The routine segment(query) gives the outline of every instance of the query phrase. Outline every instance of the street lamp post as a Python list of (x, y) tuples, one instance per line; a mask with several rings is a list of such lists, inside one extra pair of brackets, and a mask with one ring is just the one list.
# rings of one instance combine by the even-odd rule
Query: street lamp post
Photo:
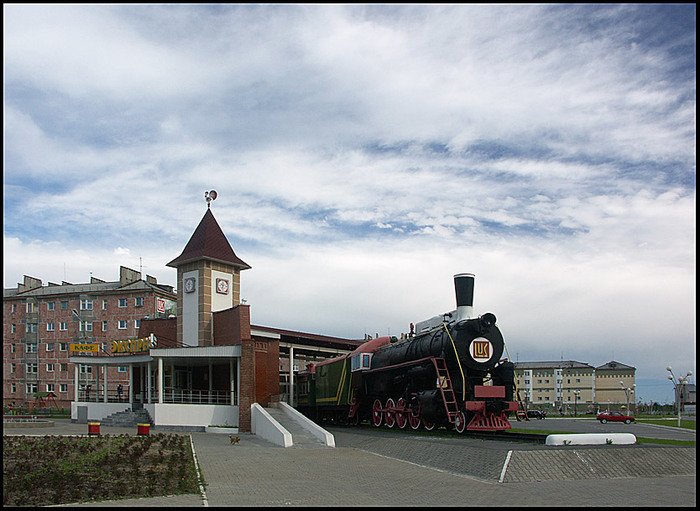
[(575, 390), (573, 391), (575, 400), (574, 405), (574, 415), (576, 418), (577, 414), (577, 404), (578, 398), (580, 394), (580, 390)]
[(671, 366), (669, 366), (665, 369), (671, 374), (667, 377), (672, 383), (674, 387), (675, 397), (677, 401), (678, 417), (678, 428), (681, 424), (682, 394), (684, 385), (687, 384), (688, 380), (693, 373), (690, 371), (687, 372), (685, 376), (676, 378)]
[[(622, 386), (626, 396), (626, 412), (624, 413), (629, 414), (629, 410), (630, 394), (634, 394), (634, 390), (628, 387), (626, 389), (623, 381), (620, 381), (621, 386)], [(634, 388), (637, 385), (633, 385)]]

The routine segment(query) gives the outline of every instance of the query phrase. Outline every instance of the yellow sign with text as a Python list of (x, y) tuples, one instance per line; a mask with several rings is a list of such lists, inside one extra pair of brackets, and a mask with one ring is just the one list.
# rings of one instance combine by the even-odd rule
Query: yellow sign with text
[(98, 353), (98, 344), (90, 344), (70, 343), (70, 352), (87, 353)]
[(112, 341), (111, 346), (111, 350), (113, 354), (120, 353), (137, 353), (146, 352), (151, 348), (155, 348), (157, 344), (155, 336), (149, 336), (149, 337), (138, 339), (133, 339)]

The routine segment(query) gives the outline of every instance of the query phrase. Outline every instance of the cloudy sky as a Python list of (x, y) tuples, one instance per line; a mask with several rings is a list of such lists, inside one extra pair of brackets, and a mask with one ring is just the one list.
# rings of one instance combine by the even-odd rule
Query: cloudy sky
[(118, 280), (120, 264), (143, 272), (175, 287), (177, 270), (164, 266), (181, 252), (205, 212), (204, 191), (215, 189), (219, 194), (211, 209), (238, 256), (253, 267), (243, 273), (242, 290), (255, 324), (351, 338), (407, 332), (409, 324), (454, 309), (454, 273), (475, 273), (475, 313), (494, 312), (513, 361), (576, 360), (597, 366), (613, 360), (637, 367), (638, 399), (673, 400), (665, 366), (672, 365), (676, 373), (695, 372), (696, 279), (696, 5), (352, 5), (4, 5), (4, 287), (15, 287), (25, 274), (48, 281)]

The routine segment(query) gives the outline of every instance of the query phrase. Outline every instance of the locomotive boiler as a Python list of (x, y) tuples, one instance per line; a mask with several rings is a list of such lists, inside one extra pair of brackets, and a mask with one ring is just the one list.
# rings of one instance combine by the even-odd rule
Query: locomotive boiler
[(514, 364), (503, 358), (504, 340), (493, 313), (475, 316), (473, 312), (474, 274), (462, 273), (454, 276), (455, 291), (457, 306), (454, 310), (410, 326), (410, 333), (401, 339), (387, 336), (369, 340), (349, 354), (309, 365), (308, 371), (299, 375), (300, 392), (297, 406), (301, 412), (316, 420), (355, 424), (367, 420), (375, 426), (433, 429), (437, 424), (459, 431), (496, 431), (510, 429), (508, 415), (518, 409), (514, 399)]

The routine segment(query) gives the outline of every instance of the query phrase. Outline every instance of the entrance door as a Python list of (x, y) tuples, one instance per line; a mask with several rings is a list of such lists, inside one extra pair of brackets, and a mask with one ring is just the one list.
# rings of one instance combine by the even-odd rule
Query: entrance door
[(175, 369), (174, 376), (174, 387), (173, 391), (176, 402), (190, 402), (192, 398), (192, 370), (188, 368), (183, 369)]

